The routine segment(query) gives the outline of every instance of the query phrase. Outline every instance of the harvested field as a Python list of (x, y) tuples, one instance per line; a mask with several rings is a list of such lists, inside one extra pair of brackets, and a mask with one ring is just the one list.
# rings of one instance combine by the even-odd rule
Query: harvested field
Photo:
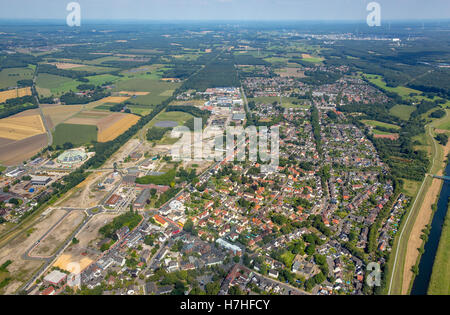
[(30, 255), (30, 256), (35, 257), (48, 257), (54, 254), (58, 248), (70, 235), (78, 226), (83, 220), (85, 216), (84, 211), (73, 211), (69, 214), (48, 234), (46, 238), (41, 241), (38, 246), (34, 248)]
[(91, 126), (97, 126), (98, 132), (97, 141), (102, 142), (107, 142), (113, 140), (139, 121), (140, 117), (135, 115), (130, 114), (106, 112), (107, 111), (84, 111), (73, 116), (64, 122), (64, 125)]
[(116, 97), (110, 96), (98, 101), (98, 103), (103, 104), (108, 103), (112, 103), (116, 104), (124, 102), (128, 100), (130, 98), (128, 97)]
[(130, 114), (124, 114), (116, 113), (109, 116), (105, 119), (102, 119), (98, 126), (99, 127), (98, 140), (100, 142), (106, 142), (111, 141), (115, 139), (122, 134), (139, 121), (140, 117)]
[(122, 95), (135, 96), (142, 96), (147, 95), (151, 92), (140, 92), (126, 91), (122, 91), (118, 93)]
[(0, 160), (1, 164), (9, 166), (16, 165), (28, 159), (33, 156), (37, 153), (48, 144), (47, 139), (46, 133), (34, 136), (19, 141), (7, 140), (0, 138)]
[(62, 63), (57, 62), (53, 63), (48, 63), (55, 66), (59, 69), (63, 69), (64, 70), (76, 68), (81, 67), (85, 66), (84, 65), (69, 63)]
[(16, 115), (8, 118), (0, 119), (0, 137), (13, 140), (22, 140), (40, 134), (45, 133), (45, 128), (42, 121), (41, 117), (38, 115), (31, 115), (26, 114), (22, 115)]
[(80, 111), (84, 107), (81, 105), (72, 105), (68, 106), (60, 105), (43, 105), (43, 111), (45, 116), (49, 116), (54, 127), (68, 119)]
[(29, 87), (25, 87), (27, 88), (23, 88), (11, 90), (0, 92), (0, 103), (4, 103), (6, 100), (21, 97), (31, 95), (31, 88)]

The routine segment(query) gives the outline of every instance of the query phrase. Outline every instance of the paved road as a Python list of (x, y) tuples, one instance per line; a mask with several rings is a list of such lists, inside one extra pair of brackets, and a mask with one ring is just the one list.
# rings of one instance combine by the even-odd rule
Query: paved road
[(95, 214), (92, 214), (91, 210), (99, 208), (99, 210), (96, 214), (99, 214), (103, 212), (102, 207), (94, 207), (96, 208), (85, 209), (88, 215), (78, 227), (77, 229), (73, 231), (62, 246), (51, 256), (45, 258), (31, 257), (29, 255), (30, 251), (31, 251), (52, 231), (70, 212), (70, 211), (65, 215), (42, 236), (37, 243), (36, 243), (28, 250), (25, 253), (22, 257), (25, 260), (44, 261), (44, 264), (26, 284), (22, 286), (18, 292), (29, 289), (33, 285), (34, 281), (43, 275), (46, 271), (53, 263), (57, 259), (61, 253), (65, 251), (68, 246), (72, 243), (72, 239), (81, 231), (92, 218)]
[(36, 69), (33, 78), (33, 84), (32, 89), (34, 90), (35, 94), (35, 99), (39, 108), (40, 115), (45, 128), (47, 133), (48, 142), (48, 146), (51, 146), (53, 143), (53, 138), (51, 130), (48, 125), (47, 120), (44, 114), (37, 94), (36, 83), (39, 66), (38, 64), (36, 67)]

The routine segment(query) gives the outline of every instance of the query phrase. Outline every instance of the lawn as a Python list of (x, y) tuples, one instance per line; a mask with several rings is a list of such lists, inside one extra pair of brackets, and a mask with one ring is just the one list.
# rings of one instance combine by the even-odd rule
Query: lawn
[(446, 218), (444, 223), (437, 253), (436, 254), (429, 286), (428, 291), (428, 295), (450, 295), (450, 212), (448, 209)]
[(98, 131), (96, 126), (90, 125), (66, 124), (59, 124), (55, 129), (53, 135), (54, 141), (54, 145), (62, 145), (67, 142), (69, 142), (75, 145), (80, 145), (90, 143), (93, 141), (97, 141), (97, 135)]
[(414, 181), (406, 179), (402, 179), (404, 183), (403, 186), (403, 192), (409, 196), (413, 197), (416, 195), (420, 185), (421, 185), (421, 183), (417, 181)]
[(415, 111), (416, 107), (412, 106), (404, 105), (396, 105), (390, 109), (390, 114), (404, 120), (409, 120), (411, 114)]

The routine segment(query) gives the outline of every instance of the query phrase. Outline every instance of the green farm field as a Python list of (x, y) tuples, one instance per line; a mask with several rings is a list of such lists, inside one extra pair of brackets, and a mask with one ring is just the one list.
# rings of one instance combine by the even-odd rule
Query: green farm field
[(53, 135), (54, 141), (54, 145), (62, 145), (67, 142), (69, 142), (75, 145), (80, 145), (90, 143), (93, 141), (97, 141), (97, 135), (98, 131), (96, 126), (90, 125), (66, 124), (59, 124), (55, 129)]
[(7, 69), (3, 69), (0, 73), (0, 89), (3, 89), (16, 86), (18, 81), (23, 80), (29, 80), (33, 79), (33, 75), (34, 71), (30, 68), (9, 68)]
[(133, 78), (133, 79), (117, 82), (116, 87), (114, 91), (118, 92), (123, 91), (130, 91), (151, 92), (147, 95), (142, 96), (138, 96), (135, 98), (131, 98), (129, 101), (135, 104), (142, 105), (155, 105), (160, 103), (170, 97), (175, 89), (180, 85), (176, 83), (163, 82), (158, 80), (145, 79), (137, 78)]
[(82, 83), (78, 82), (69, 78), (45, 73), (40, 73), (37, 78), (37, 82), (38, 92), (40, 88), (41, 89), (48, 90), (54, 95), (61, 95), (70, 91), (78, 91), (76, 87)]
[(391, 114), (401, 119), (405, 120), (409, 120), (410, 116), (415, 110), (416, 109), (414, 106), (402, 105), (396, 105), (390, 109), (390, 114)]

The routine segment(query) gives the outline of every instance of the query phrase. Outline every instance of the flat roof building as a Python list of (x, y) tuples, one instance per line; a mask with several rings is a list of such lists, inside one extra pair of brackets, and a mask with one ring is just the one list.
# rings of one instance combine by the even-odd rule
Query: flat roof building
[(50, 273), (44, 278), (44, 283), (48, 285), (60, 286), (61, 285), (64, 283), (68, 275), (58, 270), (55, 270)]
[(51, 182), (52, 178), (48, 176), (31, 176), (31, 184), (34, 185), (39, 185), (44, 186)]

